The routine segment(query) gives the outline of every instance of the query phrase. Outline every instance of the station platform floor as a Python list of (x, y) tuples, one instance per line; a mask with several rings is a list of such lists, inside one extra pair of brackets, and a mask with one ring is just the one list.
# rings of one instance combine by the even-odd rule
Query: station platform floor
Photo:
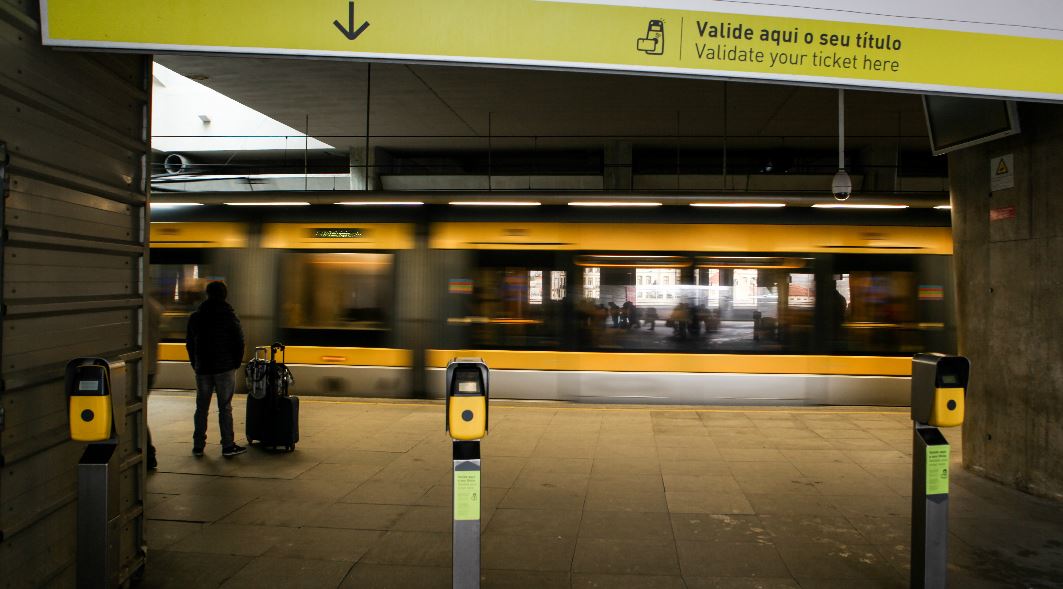
[[(908, 586), (911, 427), (906, 410), (883, 408), (755, 408), (583, 405), (492, 401), (490, 433), (483, 443), (482, 587), (556, 588), (868, 588)], [(301, 441), (294, 453), (272, 453), (256, 448), (229, 460), (219, 456), (216, 415), (211, 415), (207, 456), (191, 457), (193, 395), (162, 390), (151, 395), (149, 417), (160, 466), (148, 479), (146, 540), (150, 551), (143, 587), (450, 588), (451, 445), (443, 430), (442, 403), (302, 397)], [(953, 449), (950, 552), (950, 587), (1059, 587), (1063, 580), (1063, 505), (1031, 497), (968, 473), (960, 467), (960, 430), (947, 430)], [(233, 403), (238, 441), (242, 441), (244, 403), (240, 397)]]

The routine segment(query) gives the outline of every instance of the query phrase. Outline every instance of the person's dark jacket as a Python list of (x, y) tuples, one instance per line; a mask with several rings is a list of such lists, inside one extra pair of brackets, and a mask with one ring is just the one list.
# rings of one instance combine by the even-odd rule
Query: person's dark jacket
[(208, 299), (190, 316), (187, 328), (186, 347), (192, 367), (197, 374), (217, 374), (237, 369), (243, 361), (244, 349), (244, 336), (240, 322), (233, 308), (225, 301)]

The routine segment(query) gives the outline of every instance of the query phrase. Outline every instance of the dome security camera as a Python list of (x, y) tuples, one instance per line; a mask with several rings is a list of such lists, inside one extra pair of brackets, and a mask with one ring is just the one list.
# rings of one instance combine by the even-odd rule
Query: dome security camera
[(844, 169), (840, 169), (836, 174), (832, 182), (832, 193), (835, 199), (839, 201), (846, 201), (851, 196), (852, 190), (852, 182), (850, 177)]

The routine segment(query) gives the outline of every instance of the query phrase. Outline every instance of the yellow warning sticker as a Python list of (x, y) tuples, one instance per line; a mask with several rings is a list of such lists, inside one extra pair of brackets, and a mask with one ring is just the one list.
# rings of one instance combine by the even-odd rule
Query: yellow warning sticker
[(472, 521), (479, 520), (481, 512), (480, 505), (481, 496), (480, 479), (480, 471), (454, 471), (454, 521)]
[(936, 445), (926, 447), (926, 495), (932, 495), (949, 494), (949, 475), (950, 445)]
[(1004, 175), (1009, 173), (1009, 169), (1005, 160), (1005, 159), (1001, 158), (999, 162), (996, 172), (997, 175)]

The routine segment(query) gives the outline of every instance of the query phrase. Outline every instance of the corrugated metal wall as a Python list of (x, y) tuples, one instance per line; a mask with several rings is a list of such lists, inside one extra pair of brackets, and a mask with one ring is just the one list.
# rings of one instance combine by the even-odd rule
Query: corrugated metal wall
[(0, 428), (0, 587), (73, 586), (76, 549), (76, 465), (84, 445), (69, 441), (62, 377), (64, 364), (75, 356), (101, 356), (116, 363), (112, 382), (125, 408), (125, 430), (120, 448), (123, 525), (121, 546), (122, 578), (130, 578), (143, 563), (144, 427), (143, 393), (146, 385), (141, 364), (146, 195), (145, 159), (148, 148), (147, 114), (150, 107), (150, 59), (142, 56), (59, 52), (41, 47), (36, 1), (0, 0), (0, 139), (9, 159), (4, 180), (0, 361), (2, 424)]

